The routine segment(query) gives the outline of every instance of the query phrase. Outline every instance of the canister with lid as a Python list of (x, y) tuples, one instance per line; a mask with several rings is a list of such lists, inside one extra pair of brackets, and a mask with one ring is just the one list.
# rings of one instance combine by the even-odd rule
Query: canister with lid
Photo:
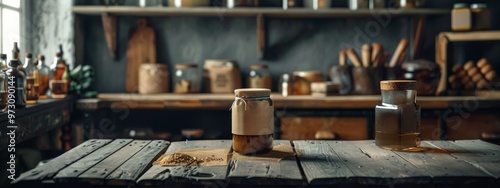
[(470, 9), (472, 13), (472, 29), (475, 30), (487, 30), (491, 28), (491, 23), (490, 12), (486, 4), (482, 3), (474, 3), (476, 4), (471, 4)]
[(414, 80), (388, 80), (380, 82), (380, 86), (382, 98), (381, 104), (377, 105), (375, 109), (375, 144), (381, 148), (393, 150), (409, 150), (416, 149), (420, 144), (420, 132), (419, 128), (420, 124), (420, 106), (416, 104), (416, 90), (417, 82)]
[(471, 18), (472, 14), (470, 9), (466, 3), (455, 3), (451, 15), (451, 26), (453, 31), (467, 31), (471, 30), (472, 26)]
[(263, 153), (272, 150), (274, 127), (274, 106), (270, 96), (271, 90), (259, 88), (235, 89), (235, 100), (231, 108), (232, 116), (233, 150), (241, 154)]
[(138, 92), (141, 94), (165, 93), (168, 92), (169, 84), (168, 70), (166, 64), (142, 64), (140, 67), (138, 80), (139, 86)]
[(174, 80), (174, 92), (177, 93), (199, 93), (201, 90), (201, 73), (196, 64), (176, 64), (175, 67), (176, 68)]

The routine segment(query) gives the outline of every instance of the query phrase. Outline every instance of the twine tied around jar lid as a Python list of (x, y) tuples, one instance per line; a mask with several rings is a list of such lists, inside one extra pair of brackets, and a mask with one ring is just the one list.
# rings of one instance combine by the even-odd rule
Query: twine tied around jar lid
[(272, 100), (269, 98), (271, 91), (270, 89), (258, 88), (249, 88), (247, 89), (236, 89), (235, 92), (235, 100), (232, 104), (230, 110), (240, 101), (244, 102), (244, 106), (245, 112), (247, 109), (247, 101), (268, 101), (269, 105), (269, 106), (273, 106)]

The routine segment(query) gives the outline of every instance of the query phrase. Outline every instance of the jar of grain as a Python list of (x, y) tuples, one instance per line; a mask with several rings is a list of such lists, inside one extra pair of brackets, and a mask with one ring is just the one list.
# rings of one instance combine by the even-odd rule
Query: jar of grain
[(233, 150), (241, 154), (247, 154), (262, 153), (271, 151), (273, 144), (274, 122), (274, 108), (273, 103), (270, 97), (271, 89), (254, 88), (250, 89), (235, 89), (235, 100), (231, 108), (232, 112), (232, 123), (233, 145)]

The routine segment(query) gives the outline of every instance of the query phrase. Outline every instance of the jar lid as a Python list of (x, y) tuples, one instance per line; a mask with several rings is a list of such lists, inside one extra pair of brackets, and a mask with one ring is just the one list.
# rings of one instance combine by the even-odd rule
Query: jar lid
[(453, 6), (453, 8), (463, 8), (468, 7), (468, 4), (466, 3), (455, 3)]
[(176, 64), (175, 67), (177, 69), (181, 69), (192, 68), (196, 68), (199, 66), (196, 64)]
[(323, 76), (322, 72), (318, 71), (297, 71), (293, 72), (293, 75), (302, 77), (311, 76), (319, 76), (323, 77)]
[(157, 68), (166, 68), (166, 65), (164, 64), (159, 64), (145, 63), (146, 64), (142, 64), (141, 63), (140, 68), (144, 69)]
[(268, 67), (268, 65), (262, 64), (252, 64), (254, 65), (250, 65), (249, 68), (252, 69), (267, 69)]
[(385, 80), (380, 82), (380, 89), (383, 90), (415, 90), (416, 88), (416, 80)]
[(487, 5), (483, 3), (473, 3), (475, 4), (471, 4), (470, 8), (473, 9), (480, 9), (487, 8)]
[(271, 91), (270, 89), (258, 88), (245, 88), (243, 89), (237, 89), (234, 91), (236, 97), (248, 98), (261, 97), (269, 97), (271, 93)]

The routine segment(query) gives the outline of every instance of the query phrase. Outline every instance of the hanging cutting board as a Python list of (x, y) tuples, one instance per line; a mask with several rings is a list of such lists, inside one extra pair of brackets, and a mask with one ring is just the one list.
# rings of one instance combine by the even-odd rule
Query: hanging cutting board
[(146, 25), (146, 19), (138, 19), (136, 27), (131, 30), (128, 41), (127, 58), (127, 66), (125, 82), (127, 92), (138, 92), (138, 76), (140, 65), (144, 63), (156, 63), (156, 58), (155, 35), (154, 30)]

